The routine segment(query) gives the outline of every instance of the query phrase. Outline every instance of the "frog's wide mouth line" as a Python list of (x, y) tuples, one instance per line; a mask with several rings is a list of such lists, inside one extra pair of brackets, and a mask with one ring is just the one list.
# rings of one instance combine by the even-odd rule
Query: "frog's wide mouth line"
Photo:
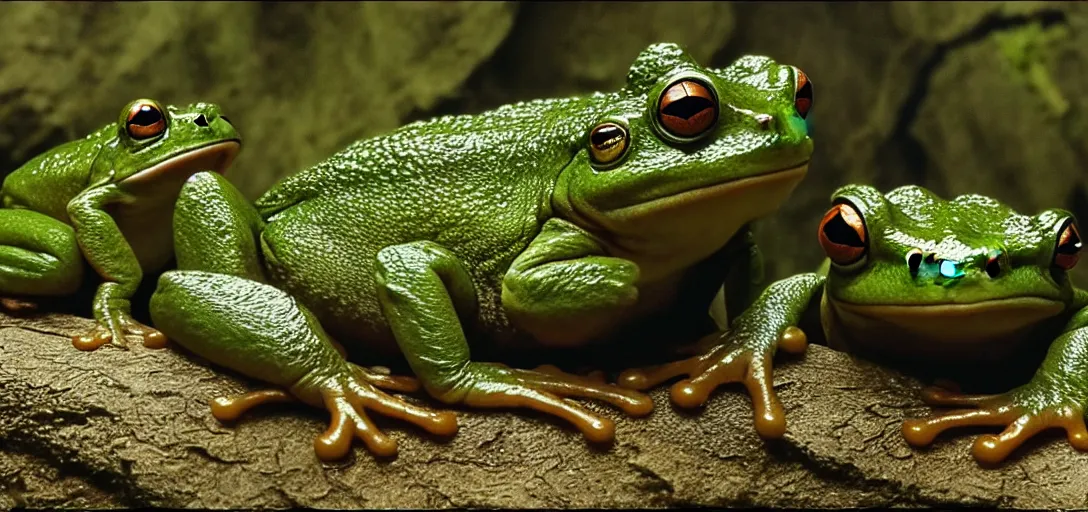
[(737, 191), (750, 189), (754, 187), (775, 182), (799, 181), (806, 173), (810, 161), (807, 160), (799, 164), (787, 168), (770, 171), (727, 182), (698, 187), (670, 194), (642, 203), (621, 207), (611, 210), (608, 215), (616, 217), (637, 217), (643, 214), (685, 204), (702, 201), (728, 195)]
[(149, 168), (132, 175), (121, 181), (125, 184), (137, 184), (152, 181), (165, 174), (186, 177), (201, 171), (213, 171), (222, 175), (227, 170), (240, 150), (241, 144), (237, 139), (225, 140), (198, 147), (167, 159)]
[(969, 328), (977, 334), (990, 333), (995, 334), (1004, 333), (1039, 322), (1059, 314), (1065, 307), (1061, 301), (1039, 297), (1012, 297), (1007, 298), (983, 300), (969, 303), (947, 303), (910, 305), (896, 304), (881, 304), (865, 305), (831, 300), (836, 309), (843, 313), (866, 317), (878, 322), (890, 323), (909, 331), (938, 335), (944, 332), (959, 331)]

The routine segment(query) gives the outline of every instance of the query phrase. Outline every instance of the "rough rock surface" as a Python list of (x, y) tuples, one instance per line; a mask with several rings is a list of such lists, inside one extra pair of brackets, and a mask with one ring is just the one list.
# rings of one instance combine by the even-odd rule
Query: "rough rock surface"
[(461, 431), (450, 441), (424, 438), (417, 430), (389, 421), (380, 421), (400, 441), (401, 453), (395, 460), (377, 461), (357, 443), (351, 460), (324, 466), (314, 456), (311, 439), (325, 429), (326, 413), (286, 404), (257, 410), (231, 426), (221, 425), (209, 415), (209, 399), (250, 389), (252, 384), (214, 370), (177, 350), (107, 349), (85, 354), (72, 348), (67, 337), (88, 328), (90, 320), (57, 315), (29, 319), (3, 318), (0, 330), (0, 491), (0, 506), (249, 508), (299, 506), (328, 508), (567, 507), (726, 506), (838, 507), (971, 505), (1034, 508), (1088, 508), (1088, 454), (1074, 452), (1059, 435), (1048, 436), (998, 469), (981, 469), (969, 455), (970, 436), (943, 436), (934, 449), (918, 451), (908, 448), (898, 431), (902, 418), (927, 412), (917, 401), (917, 382), (816, 345), (802, 358), (784, 359), (774, 381), (788, 413), (789, 431), (784, 441), (764, 443), (753, 431), (749, 399), (735, 386), (718, 393), (702, 414), (673, 411), (663, 390), (654, 394), (659, 408), (648, 419), (623, 419), (614, 411), (592, 404), (594, 409), (617, 418), (617, 442), (609, 447), (591, 447), (567, 425), (544, 417), (506, 412), (461, 412)]

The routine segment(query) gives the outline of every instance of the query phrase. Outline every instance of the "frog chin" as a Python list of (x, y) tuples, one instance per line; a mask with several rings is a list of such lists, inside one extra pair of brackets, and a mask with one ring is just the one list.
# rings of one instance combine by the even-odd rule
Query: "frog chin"
[(966, 303), (954, 303), (907, 305), (891, 305), (887, 304), (865, 305), (829, 300), (835, 315), (842, 324), (856, 332), (869, 331), (862, 336), (852, 336), (869, 338), (912, 340), (917, 343), (965, 344), (986, 343), (1013, 337), (1025, 330), (1060, 313), (1065, 307), (1063, 303), (1057, 300), (1038, 297), (1010, 297)]
[(755, 219), (776, 211), (806, 174), (808, 161), (793, 167), (764, 173), (727, 182), (691, 189), (635, 205), (619, 208), (604, 213), (622, 252), (644, 266), (644, 271), (659, 268), (665, 271), (684, 267), (705, 258), (723, 246), (741, 227)]

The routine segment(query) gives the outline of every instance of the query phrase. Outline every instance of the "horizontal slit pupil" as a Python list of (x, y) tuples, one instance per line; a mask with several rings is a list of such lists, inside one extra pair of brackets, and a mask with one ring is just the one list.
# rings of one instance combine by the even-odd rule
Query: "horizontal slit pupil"
[(714, 104), (710, 100), (700, 97), (686, 96), (686, 97), (670, 103), (662, 109), (662, 113), (669, 116), (678, 117), (686, 120), (709, 108), (713, 108)]
[(150, 110), (142, 110), (129, 120), (129, 124), (141, 126), (149, 126), (153, 125), (161, 120), (161, 116), (156, 111)]
[(591, 136), (592, 145), (599, 146), (609, 145), (623, 138), (624, 135), (621, 129), (614, 127), (604, 127), (593, 132)]
[(825, 224), (823, 230), (828, 239), (834, 243), (852, 247), (864, 247), (864, 244), (856, 231), (851, 227), (847, 223), (840, 213), (836, 215)]

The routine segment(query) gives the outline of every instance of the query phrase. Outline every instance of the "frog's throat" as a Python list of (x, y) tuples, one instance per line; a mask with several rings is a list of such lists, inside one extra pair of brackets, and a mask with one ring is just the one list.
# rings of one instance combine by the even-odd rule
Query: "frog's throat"
[(860, 331), (869, 331), (868, 336), (878, 335), (877, 331), (884, 331), (881, 337), (890, 338), (900, 337), (887, 329), (893, 329), (920, 341), (959, 344), (985, 343), (1004, 338), (1058, 315), (1066, 308), (1061, 301), (1037, 297), (1017, 297), (986, 300), (970, 303), (958, 303), (903, 305), (867, 305), (848, 303), (833, 299), (825, 295), (825, 303), (831, 306), (833, 314), (843, 327), (862, 335)]
[(201, 171), (211, 171), (221, 174), (225, 172), (229, 167), (240, 150), (241, 145), (239, 139), (223, 140), (195, 148), (169, 158), (135, 174), (128, 177), (120, 182), (126, 185), (138, 185), (163, 181), (163, 178), (185, 179), (194, 174)]

